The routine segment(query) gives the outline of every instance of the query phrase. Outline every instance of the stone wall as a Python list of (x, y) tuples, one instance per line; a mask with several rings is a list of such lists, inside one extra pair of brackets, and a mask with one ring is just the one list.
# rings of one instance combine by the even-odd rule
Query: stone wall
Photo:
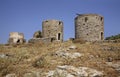
[(24, 43), (25, 42), (24, 35), (23, 33), (16, 32), (12, 32), (9, 34), (9, 38), (8, 43), (11, 44), (17, 44)]
[(104, 40), (104, 18), (102, 16), (95, 14), (79, 14), (75, 19), (75, 39), (82, 39), (88, 41), (95, 41)]
[(54, 20), (45, 20), (47, 21), (43, 21), (42, 24), (42, 34), (43, 38), (56, 37), (54, 38), (58, 41), (63, 41), (63, 22), (62, 21)]
[(47, 38), (33, 38), (28, 41), (30, 43), (50, 43), (55, 41), (55, 38), (54, 37), (51, 37)]

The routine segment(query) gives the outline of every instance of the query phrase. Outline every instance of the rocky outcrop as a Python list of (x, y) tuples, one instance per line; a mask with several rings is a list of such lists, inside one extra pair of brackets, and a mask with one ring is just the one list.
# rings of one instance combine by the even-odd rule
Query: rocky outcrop
[(103, 75), (103, 73), (94, 69), (93, 69), (86, 67), (78, 67), (78, 68), (73, 66), (69, 66), (65, 65), (66, 66), (59, 66), (54, 70), (48, 72), (46, 77), (102, 77)]
[(64, 51), (58, 51), (53, 55), (59, 56), (57, 57), (68, 58), (77, 58), (82, 56), (84, 54), (81, 54), (77, 52), (72, 53)]
[(17, 77), (16, 74), (9, 74), (4, 77)]
[(106, 62), (107, 65), (112, 67), (117, 71), (120, 73), (120, 62), (114, 63), (110, 62)]

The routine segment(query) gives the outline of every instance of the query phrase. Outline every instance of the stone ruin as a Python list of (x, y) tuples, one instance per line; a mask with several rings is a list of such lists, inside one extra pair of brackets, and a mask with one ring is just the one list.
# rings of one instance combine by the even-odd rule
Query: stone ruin
[(48, 43), (56, 41), (63, 41), (63, 22), (62, 21), (54, 20), (45, 20), (47, 21), (43, 21), (42, 24), (42, 32), (40, 31), (36, 31), (33, 36), (34, 37), (27, 42), (31, 43), (34, 43), (39, 42)]
[[(71, 40), (79, 40), (77, 39), (81, 40), (81, 39), (85, 41), (100, 41), (102, 40), (103, 42), (104, 38), (104, 17), (100, 15), (96, 14), (76, 14), (79, 16), (75, 17), (75, 38), (71, 38)], [(62, 42), (63, 40), (63, 22), (58, 20), (46, 20), (42, 22), (42, 31), (36, 31), (33, 36), (34, 37), (27, 42), (31, 43), (42, 42), (47, 43), (51, 42), (58, 41)], [(13, 32), (11, 32), (10, 35), (9, 41), (7, 41), (11, 44), (12, 43), (23, 43), (25, 42), (23, 33)]]
[(37, 31), (33, 34), (33, 38), (28, 41), (30, 43), (40, 43), (38, 42), (46, 43), (53, 42), (51, 41), (52, 37), (44, 38), (43, 39), (42, 32), (41, 31)]
[(21, 44), (25, 43), (24, 34), (22, 33), (16, 32), (12, 32), (9, 34), (9, 38), (8, 43), (11, 44)]
[(33, 36), (33, 38), (42, 38), (42, 32), (40, 31), (36, 31)]
[(75, 39), (80, 39), (88, 41), (99, 41), (104, 40), (104, 17), (100, 15), (96, 14), (78, 14), (78, 15), (75, 19)]
[(43, 21), (42, 24), (42, 33), (44, 38), (53, 37), (55, 37), (53, 38), (57, 41), (63, 41), (63, 22), (58, 20), (45, 20), (47, 21)]

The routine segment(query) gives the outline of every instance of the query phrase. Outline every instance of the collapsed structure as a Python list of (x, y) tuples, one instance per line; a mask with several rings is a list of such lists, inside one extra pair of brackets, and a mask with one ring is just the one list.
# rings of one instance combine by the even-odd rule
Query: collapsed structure
[(34, 43), (39, 41), (40, 42), (49, 43), (47, 42), (59, 41), (63, 41), (63, 22), (58, 20), (46, 20), (42, 22), (42, 32), (40, 31), (38, 31), (34, 33), (34, 37), (28, 41), (31, 43)]
[[(81, 39), (87, 41), (97, 41), (104, 40), (104, 20), (103, 16), (96, 14), (78, 14), (77, 18), (76, 16), (75, 19), (75, 39)], [(36, 31), (33, 36), (34, 37), (27, 42), (31, 43), (42, 42), (47, 43), (55, 41), (61, 41), (62, 43), (63, 39), (63, 22), (58, 20), (46, 20), (42, 22), (42, 32), (40, 31)], [(9, 41), (8, 41), (10, 44), (15, 43), (23, 43), (25, 42), (23, 33), (13, 32), (11, 32), (10, 35)]]
[(16, 32), (12, 32), (9, 34), (9, 38), (8, 43), (11, 44), (20, 44), (25, 43), (24, 34), (22, 33)]

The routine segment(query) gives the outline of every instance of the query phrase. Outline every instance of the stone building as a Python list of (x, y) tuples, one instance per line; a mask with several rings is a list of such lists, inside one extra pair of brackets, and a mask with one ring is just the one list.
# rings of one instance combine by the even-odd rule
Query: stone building
[(104, 20), (103, 16), (96, 14), (78, 14), (78, 15), (75, 19), (75, 39), (80, 39), (88, 41), (97, 41), (104, 40)]
[(9, 34), (9, 38), (8, 43), (11, 44), (21, 44), (25, 42), (24, 35), (23, 33), (16, 32), (12, 32)]
[(59, 41), (63, 41), (63, 22), (62, 21), (54, 20), (46, 20), (42, 22), (42, 37), (45, 38), (51, 38), (51, 42), (53, 40)]

